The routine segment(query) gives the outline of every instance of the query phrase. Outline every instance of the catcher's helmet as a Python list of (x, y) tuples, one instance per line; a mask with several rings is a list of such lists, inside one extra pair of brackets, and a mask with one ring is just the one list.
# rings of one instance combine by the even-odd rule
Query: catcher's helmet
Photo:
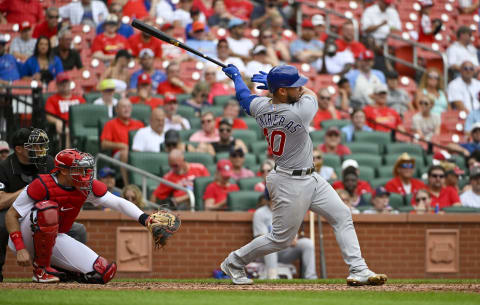
[(300, 75), (296, 67), (288, 65), (280, 65), (275, 67), (270, 70), (267, 76), (267, 81), (268, 87), (270, 92), (274, 92), (280, 88), (289, 88), (298, 87), (302, 86), (306, 84), (308, 80), (307, 78)]
[(95, 163), (95, 159), (90, 154), (78, 151), (77, 149), (66, 149), (59, 152), (55, 157), (55, 167), (59, 169), (61, 168), (69, 170), (69, 173), (72, 178), (74, 186), (79, 190), (85, 192), (87, 195), (90, 191), (92, 186)]

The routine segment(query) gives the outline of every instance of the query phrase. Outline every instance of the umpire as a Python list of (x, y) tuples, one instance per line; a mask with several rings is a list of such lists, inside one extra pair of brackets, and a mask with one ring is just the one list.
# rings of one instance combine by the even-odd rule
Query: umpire
[[(0, 282), (3, 281), (2, 269), (5, 262), (6, 251), (9, 235), (5, 223), (5, 214), (22, 190), (35, 179), (38, 174), (45, 174), (51, 172), (54, 168), (54, 158), (47, 154), (49, 141), (47, 134), (42, 129), (32, 128), (21, 128), (15, 132), (12, 141), (12, 146), (14, 153), (10, 154), (7, 159), (0, 162)], [(79, 223), (74, 223), (71, 229), (67, 234), (72, 237), (81, 242), (86, 244), (87, 234), (84, 225)]]

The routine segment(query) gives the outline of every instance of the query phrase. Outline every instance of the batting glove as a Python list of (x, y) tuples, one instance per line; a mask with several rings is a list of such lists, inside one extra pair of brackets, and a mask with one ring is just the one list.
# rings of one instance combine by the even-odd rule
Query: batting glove
[(257, 86), (257, 90), (258, 89), (268, 90), (267, 75), (268, 73), (261, 71), (260, 70), (260, 74), (254, 74), (251, 79), (252, 82), (264, 84), (261, 86)]
[(235, 65), (231, 64), (230, 63), (227, 67), (222, 69), (222, 70), (230, 79), (235, 80), (235, 78), (240, 77), (241, 77), (240, 71), (238, 69)]

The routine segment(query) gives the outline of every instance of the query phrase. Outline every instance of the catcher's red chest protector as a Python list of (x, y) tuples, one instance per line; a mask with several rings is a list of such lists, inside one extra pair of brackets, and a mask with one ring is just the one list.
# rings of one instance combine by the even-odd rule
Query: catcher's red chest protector
[[(51, 174), (42, 174), (30, 184), (27, 186), (27, 193), (29, 197), (36, 201), (49, 200), (56, 202), (58, 204), (59, 226), (58, 233), (64, 233), (68, 232), (79, 213), (81, 208), (85, 202), (87, 196), (78, 190), (72, 187), (64, 187), (57, 184), (57, 183)], [(101, 197), (106, 194), (107, 188), (105, 184), (95, 179), (92, 186), (92, 193), (97, 197)]]

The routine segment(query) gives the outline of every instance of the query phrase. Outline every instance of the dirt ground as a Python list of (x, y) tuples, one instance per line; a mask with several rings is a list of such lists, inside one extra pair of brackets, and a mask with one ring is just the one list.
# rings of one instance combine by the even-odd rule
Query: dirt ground
[(61, 289), (68, 290), (72, 289), (99, 290), (255, 290), (274, 291), (281, 290), (288, 291), (292, 290), (317, 291), (363, 290), (374, 291), (400, 291), (409, 292), (446, 291), (469, 292), (480, 293), (480, 284), (387, 284), (383, 286), (372, 286), (352, 287), (342, 284), (258, 284), (247, 286), (238, 286), (225, 283), (189, 283), (143, 282), (113, 282), (106, 285), (99, 285), (68, 283), (45, 284), (33, 283), (0, 283), (0, 289)]

